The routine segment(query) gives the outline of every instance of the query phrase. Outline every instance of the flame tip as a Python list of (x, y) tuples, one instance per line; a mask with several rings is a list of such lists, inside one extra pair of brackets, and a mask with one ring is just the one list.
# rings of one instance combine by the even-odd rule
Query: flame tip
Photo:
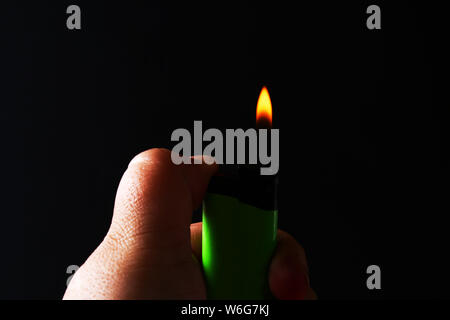
[(256, 121), (261, 123), (269, 121), (271, 127), (272, 121), (272, 106), (270, 96), (268, 90), (266, 86), (263, 86), (260, 93), (257, 104)]

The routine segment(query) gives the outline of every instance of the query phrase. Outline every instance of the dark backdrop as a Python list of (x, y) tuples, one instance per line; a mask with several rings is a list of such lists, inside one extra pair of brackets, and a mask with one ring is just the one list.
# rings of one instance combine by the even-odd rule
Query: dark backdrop
[[(306, 250), (311, 270), (311, 283), (321, 298), (375, 298), (448, 297), (445, 257), (447, 237), (443, 218), (449, 211), (448, 196), (447, 110), (437, 103), (433, 90), (434, 42), (431, 22), (438, 7), (404, 1), (376, 2), (382, 8), (382, 30), (371, 31), (366, 28), (366, 7), (373, 2), (340, 1), (288, 4), (273, 2), (188, 2), (171, 6), (155, 1), (126, 1), (116, 4), (106, 1), (43, 1), (26, 3), (18, 1), (13, 5), (3, 3), (0, 23), (1, 51), (2, 230), (0, 234), (3, 249), (0, 268), (0, 298), (61, 298), (65, 289), (67, 265), (81, 265), (103, 238), (110, 222), (116, 188), (129, 160), (139, 152), (152, 147), (171, 147), (170, 134), (178, 127), (192, 129), (194, 120), (202, 120), (204, 127), (232, 128), (253, 126), (257, 98), (262, 86), (266, 84), (272, 97), (275, 127), (281, 130), (279, 225), (296, 237)], [(67, 31), (65, 9), (70, 4), (78, 4), (82, 11), (82, 31)], [(366, 267), (372, 264), (380, 265), (382, 273), (382, 291), (369, 291), (366, 287)]]

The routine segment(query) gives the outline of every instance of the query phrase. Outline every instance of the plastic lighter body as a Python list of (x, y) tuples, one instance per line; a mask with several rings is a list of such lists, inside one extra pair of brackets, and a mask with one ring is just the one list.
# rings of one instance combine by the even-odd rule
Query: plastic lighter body
[(202, 252), (202, 261), (206, 283), (208, 299), (264, 299), (271, 298), (268, 282), (268, 273), (270, 262), (276, 246), (277, 224), (278, 212), (275, 207), (259, 206), (253, 202), (247, 203), (238, 196), (229, 195), (218, 192), (209, 191), (206, 195), (203, 205)]

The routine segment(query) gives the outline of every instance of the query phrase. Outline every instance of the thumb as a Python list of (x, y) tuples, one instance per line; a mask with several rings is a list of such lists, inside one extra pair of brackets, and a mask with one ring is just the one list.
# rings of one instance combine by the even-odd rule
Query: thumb
[(190, 225), (193, 211), (200, 205), (210, 179), (216, 169), (215, 165), (200, 164), (192, 165), (185, 164), (179, 165), (172, 164), (170, 151), (166, 149), (150, 149), (136, 156), (130, 163), (122, 178), (117, 192), (112, 223), (108, 234), (114, 238), (127, 239), (145, 244), (146, 249), (158, 252), (169, 249), (173, 252), (177, 252), (176, 258), (190, 257), (191, 253), (190, 240)]
[(119, 184), (111, 226), (104, 240), (75, 274), (65, 294), (64, 299), (130, 299), (144, 298), (149, 299), (196, 299), (206, 297), (201, 270), (192, 257), (190, 238), (190, 223), (193, 210), (200, 205), (210, 178), (216, 170), (216, 165), (199, 164), (193, 165), (174, 165), (171, 160), (170, 151), (165, 149), (151, 149), (140, 154), (131, 161)]

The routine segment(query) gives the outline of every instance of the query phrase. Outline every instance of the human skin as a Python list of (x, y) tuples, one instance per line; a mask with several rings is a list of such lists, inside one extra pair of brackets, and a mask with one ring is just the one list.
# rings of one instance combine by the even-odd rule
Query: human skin
[[(122, 178), (117, 191), (112, 222), (105, 238), (75, 274), (66, 291), (63, 299), (206, 299), (206, 291), (201, 269), (201, 223), (191, 224), (192, 212), (200, 206), (210, 179), (217, 169), (217, 165), (199, 164), (192, 165), (186, 164), (176, 165), (172, 163), (169, 149), (151, 149), (137, 155), (130, 163)], [(278, 299), (315, 299), (316, 295), (309, 285), (308, 269), (303, 248), (288, 233), (278, 230), (276, 250), (269, 269), (269, 283), (273, 296)]]

